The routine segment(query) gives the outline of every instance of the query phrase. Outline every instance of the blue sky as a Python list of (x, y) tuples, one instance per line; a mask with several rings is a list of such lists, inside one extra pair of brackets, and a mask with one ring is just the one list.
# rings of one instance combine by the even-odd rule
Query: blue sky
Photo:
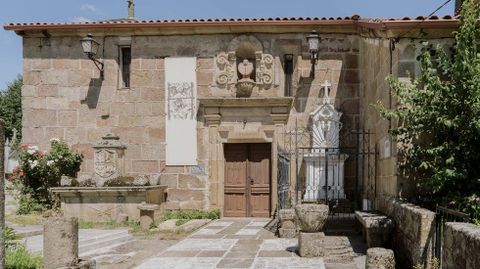
[[(446, 1), (444, 0), (403, 0), (399, 1), (389, 0), (242, 0), (238, 1), (226, 0), (136, 0), (136, 18), (141, 19), (169, 19), (192, 18), (270, 17), (291, 17), (296, 16), (309, 17), (343, 17), (358, 14), (364, 17), (394, 17), (427, 15)], [(0, 24), (5, 24), (11, 22), (64, 22), (107, 19), (127, 17), (127, 0), (15, 0), (11, 1), (1, 0), (0, 13)], [(16, 36), (14, 32), (5, 32), (2, 27), (0, 31), (0, 89), (4, 89), (16, 76), (22, 72), (22, 57), (21, 38)], [(437, 13), (437, 15), (453, 14), (454, 0)]]

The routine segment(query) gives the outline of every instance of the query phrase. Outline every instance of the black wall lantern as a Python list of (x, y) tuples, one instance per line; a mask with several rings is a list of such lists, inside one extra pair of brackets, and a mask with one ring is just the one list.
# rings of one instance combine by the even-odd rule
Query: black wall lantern
[(96, 67), (99, 69), (101, 78), (105, 77), (104, 76), (104, 63), (96, 58), (100, 45), (97, 41), (93, 39), (93, 35), (89, 33), (86, 37), (80, 40), (84, 54), (95, 63)]
[(314, 29), (307, 37), (307, 41), (309, 46), (309, 50), (311, 54), (311, 58), (312, 64), (315, 64), (318, 59), (318, 54), (319, 48), (320, 38), (318, 34)]

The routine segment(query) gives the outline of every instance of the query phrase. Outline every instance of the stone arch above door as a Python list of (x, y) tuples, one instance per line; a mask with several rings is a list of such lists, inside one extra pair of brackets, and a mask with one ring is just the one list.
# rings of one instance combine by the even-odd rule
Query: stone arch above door
[(239, 46), (243, 43), (248, 43), (252, 45), (255, 51), (259, 51), (263, 52), (264, 49), (262, 43), (253, 35), (239, 35), (241, 36), (234, 37), (230, 42), (227, 48), (227, 52), (236, 51)]

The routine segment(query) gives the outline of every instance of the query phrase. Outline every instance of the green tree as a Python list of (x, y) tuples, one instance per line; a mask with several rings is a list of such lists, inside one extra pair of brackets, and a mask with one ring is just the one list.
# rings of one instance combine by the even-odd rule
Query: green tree
[(13, 134), (13, 129), (17, 129), (18, 133), (17, 139), (21, 138), (22, 117), (21, 100), (21, 90), (23, 83), (22, 77), (20, 76), (9, 85), (5, 91), (0, 91), (0, 116), (5, 122), (5, 129), (6, 137), (12, 138)]
[(479, 30), (476, 24), (479, 17), (479, 7), (466, 0), (462, 8), (460, 29), (455, 34), (455, 44), (450, 55), (441, 48), (424, 43), (421, 56), (421, 75), (411, 84), (403, 83), (393, 77), (388, 78), (393, 93), (399, 104), (395, 109), (388, 109), (379, 102), (378, 106), (383, 118), (398, 120), (398, 126), (389, 130), (403, 148), (399, 151), (402, 161), (402, 169), (409, 178), (416, 181), (421, 199), (454, 205), (459, 209), (470, 213), (480, 220), (480, 153), (480, 56), (477, 45)]

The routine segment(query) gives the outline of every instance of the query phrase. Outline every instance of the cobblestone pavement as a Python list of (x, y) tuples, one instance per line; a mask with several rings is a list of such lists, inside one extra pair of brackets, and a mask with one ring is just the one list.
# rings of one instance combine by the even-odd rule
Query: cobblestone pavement
[[(358, 268), (354, 260), (361, 256), (355, 253), (350, 245), (350, 239), (346, 237), (332, 236), (327, 236), (326, 243), (331, 247), (326, 249), (327, 255), (323, 258), (301, 258), (296, 254), (297, 244), (297, 239), (283, 239), (275, 237), (274, 234), (264, 228), (270, 220), (264, 219), (226, 218), (213, 222), (181, 241), (161, 252), (156, 256), (147, 260), (137, 268), (143, 269), (160, 268), (260, 268), (315, 268), (319, 269), (326, 268)], [(332, 255), (328, 256), (331, 251)]]

